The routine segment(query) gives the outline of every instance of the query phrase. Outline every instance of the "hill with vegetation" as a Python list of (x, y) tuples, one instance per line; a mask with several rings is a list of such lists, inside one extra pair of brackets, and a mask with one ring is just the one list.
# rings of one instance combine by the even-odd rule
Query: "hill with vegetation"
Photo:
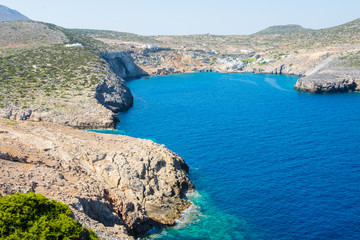
[(0, 5), (0, 22), (3, 21), (8, 21), (25, 20), (30, 20), (30, 19), (19, 12), (15, 10), (9, 8), (3, 5)]
[(278, 34), (291, 33), (305, 31), (309, 30), (311, 29), (306, 29), (299, 25), (291, 24), (287, 25), (284, 25), (272, 26), (265, 29), (254, 34), (255, 35), (265, 35)]
[(297, 25), (293, 25), (273, 26), (252, 35), (214, 35), (210, 34), (188, 35), (152, 36), (143, 36), (134, 34), (122, 33), (114, 31), (94, 30), (75, 30), (78, 32), (94, 38), (100, 39), (105, 42), (125, 47), (125, 43), (131, 42), (135, 47), (137, 42), (139, 44), (156, 44), (162, 47), (169, 47), (175, 49), (187, 48), (208, 51), (215, 50), (224, 54), (236, 54), (243, 49), (251, 50), (256, 52), (278, 50), (294, 51), (298, 49), (315, 48), (337, 44), (352, 44), (360, 42), (360, 18), (351, 22), (335, 27), (317, 30), (307, 29)]
[(116, 116), (103, 104), (99, 104), (96, 98), (99, 94), (96, 88), (101, 84), (121, 87), (116, 90), (122, 99), (118, 99), (119, 110), (125, 110), (132, 105), (132, 96), (124, 81), (111, 70), (109, 64), (101, 57), (101, 53), (111, 51), (111, 46), (95, 39), (52, 24), (29, 21), (17, 21), (13, 22), (0, 22), (0, 81), (1, 85), (0, 92), (0, 116), (16, 119), (29, 119), (56, 122), (82, 128), (113, 127)]

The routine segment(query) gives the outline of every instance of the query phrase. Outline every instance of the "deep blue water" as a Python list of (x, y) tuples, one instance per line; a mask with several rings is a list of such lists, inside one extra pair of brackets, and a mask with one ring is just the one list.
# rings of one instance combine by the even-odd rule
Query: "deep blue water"
[(196, 73), (175, 75), (130, 81), (128, 84), (134, 96), (134, 107), (127, 112), (119, 115), (121, 122), (116, 133), (151, 139), (166, 146), (184, 158), (190, 168), (190, 178), (195, 183), (197, 191), (189, 197), (197, 206), (187, 212), (177, 227), (155, 232), (151, 237), (158, 239), (276, 239), (280, 240), (303, 239), (360, 239), (360, 94), (355, 93), (343, 94), (328, 94), (316, 95), (297, 91), (292, 88), (298, 77), (278, 75), (230, 74), (208, 73)]

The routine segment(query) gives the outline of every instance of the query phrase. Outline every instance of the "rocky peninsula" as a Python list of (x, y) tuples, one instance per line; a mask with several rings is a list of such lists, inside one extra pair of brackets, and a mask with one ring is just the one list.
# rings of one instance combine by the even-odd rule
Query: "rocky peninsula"
[[(181, 212), (190, 206), (189, 202), (183, 199), (187, 191), (194, 188), (188, 177), (188, 167), (183, 159), (163, 146), (150, 141), (117, 135), (108, 135), (77, 130), (82, 129), (114, 128), (118, 120), (116, 113), (129, 109), (134, 101), (130, 90), (126, 85), (125, 80), (149, 75), (135, 64), (128, 53), (120, 51), (111, 51), (102, 43), (53, 25), (28, 21), (0, 22), (0, 35), (5, 35), (9, 42), (0, 42), (3, 46), (0, 57), (2, 86), (0, 90), (0, 195), (33, 191), (63, 202), (69, 204), (76, 220), (85, 227), (92, 228), (101, 239), (131, 239), (145, 233), (154, 227), (173, 225)], [(29, 38), (18, 37), (20, 32)], [(42, 42), (34, 41), (41, 35)], [(72, 41), (80, 42), (75, 44), (66, 44)]]
[(69, 204), (77, 220), (84, 226), (93, 228), (101, 239), (134, 239), (130, 236), (137, 236), (144, 233), (155, 226), (168, 225), (173, 225), (175, 219), (180, 217), (180, 213), (191, 204), (182, 198), (187, 191), (194, 188), (188, 177), (188, 167), (182, 158), (169, 150), (163, 145), (157, 144), (149, 140), (136, 139), (126, 136), (101, 134), (76, 130), (72, 128), (52, 123), (21, 121), (13, 121), (6, 119), (0, 119), (0, 194), (11, 194), (19, 191), (24, 192), (34, 191)]

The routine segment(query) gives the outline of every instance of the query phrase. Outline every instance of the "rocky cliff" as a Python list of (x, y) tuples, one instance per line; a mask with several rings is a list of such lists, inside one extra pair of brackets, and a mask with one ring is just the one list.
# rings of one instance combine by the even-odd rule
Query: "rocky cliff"
[(359, 58), (360, 54), (357, 48), (353, 49), (354, 50), (344, 52), (338, 51), (329, 52), (325, 51), (317, 51), (307, 52), (273, 62), (263, 65), (248, 65), (245, 71), (260, 74), (289, 74), (301, 76), (294, 87), (296, 90), (307, 91), (313, 93), (329, 93), (352, 92), (360, 90), (360, 71)]
[(187, 176), (188, 168), (183, 159), (163, 146), (149, 140), (135, 139), (130, 137), (118, 135), (110, 135), (86, 132), (63, 126), (50, 123), (15, 121), (0, 118), (0, 194), (9, 194), (20, 191), (25, 192), (32, 191), (44, 194), (49, 197), (69, 204), (77, 220), (87, 227), (91, 227), (102, 239), (130, 239), (134, 236), (144, 233), (156, 225), (173, 225), (175, 219), (180, 217), (180, 212), (189, 206), (188, 202), (182, 198), (186, 192), (194, 187)]
[(360, 91), (360, 70), (359, 60), (360, 52), (352, 50), (352, 51), (344, 53), (338, 54), (333, 54), (325, 58), (320, 62), (306, 72), (303, 77), (298, 80), (294, 88), (298, 90), (307, 91), (314, 93), (336, 93), (349, 92)]
[(358, 86), (359, 82), (354, 78), (345, 75), (335, 74), (326, 74), (314, 74), (307, 77), (300, 78), (294, 87), (295, 89), (303, 91), (307, 91), (313, 93), (335, 93), (350, 92), (359, 91)]
[(103, 53), (102, 56), (109, 64), (114, 73), (120, 77), (126, 80), (129, 79), (140, 78), (143, 76), (148, 76), (149, 74), (136, 65), (131, 57), (126, 52), (120, 51), (122, 52), (115, 52), (111, 53), (107, 52), (108, 53)]

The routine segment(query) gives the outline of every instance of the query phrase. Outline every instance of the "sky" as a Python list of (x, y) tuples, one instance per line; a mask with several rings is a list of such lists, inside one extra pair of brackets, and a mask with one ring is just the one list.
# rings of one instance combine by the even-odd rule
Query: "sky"
[(142, 35), (174, 35), (203, 34), (207, 33), (225, 35), (235, 34), (239, 35), (246, 34), (251, 34), (273, 25), (296, 24), (309, 28), (317, 29), (335, 26), (360, 18), (360, 0), (354, 0), (235, 0), (116, 0), (7, 0), (0, 0), (0, 4), (16, 10), (33, 20), (47, 22), (68, 28), (79, 28), (111, 30), (134, 33)]

